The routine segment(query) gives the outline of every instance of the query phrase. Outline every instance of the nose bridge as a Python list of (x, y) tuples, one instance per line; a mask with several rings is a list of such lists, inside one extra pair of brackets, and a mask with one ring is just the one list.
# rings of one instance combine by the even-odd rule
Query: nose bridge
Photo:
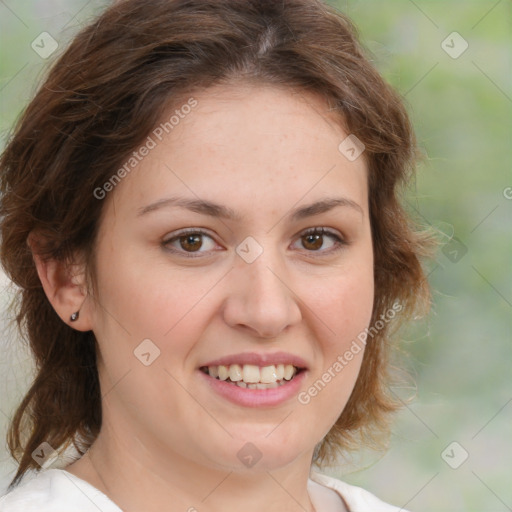
[(281, 301), (287, 298), (289, 290), (283, 284), (286, 272), (283, 265), (280, 262), (276, 251), (267, 250), (262, 254), (253, 262), (249, 264), (245, 263), (240, 263), (240, 274), (247, 274), (249, 288), (252, 290), (251, 295), (260, 301), (264, 298), (270, 301)]
[[(288, 272), (283, 261), (283, 255), (276, 249), (266, 245), (252, 262), (250, 258), (244, 259), (243, 252), (241, 257), (237, 257), (235, 267), (231, 273), (232, 284), (230, 288), (225, 311), (225, 320), (232, 326), (243, 326), (252, 330), (262, 337), (275, 337), (285, 328), (300, 321), (301, 316), (299, 307), (294, 294), (287, 283)], [(248, 241), (248, 246), (240, 245), (243, 250), (249, 248), (249, 252), (257, 249), (252, 241)]]

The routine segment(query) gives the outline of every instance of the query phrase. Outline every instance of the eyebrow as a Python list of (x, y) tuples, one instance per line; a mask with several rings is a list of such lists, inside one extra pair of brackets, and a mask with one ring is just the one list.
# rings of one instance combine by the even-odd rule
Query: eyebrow
[[(181, 197), (169, 197), (157, 201), (139, 209), (137, 215), (139, 217), (160, 209), (170, 207), (180, 207), (201, 214), (213, 217), (234, 221), (242, 221), (243, 217), (232, 209), (228, 207), (207, 200), (197, 199), (192, 199)], [(286, 216), (292, 221), (297, 221), (312, 216), (327, 212), (337, 207), (348, 207), (364, 215), (361, 205), (350, 199), (342, 197), (335, 198), (325, 198), (311, 204), (291, 210)]]

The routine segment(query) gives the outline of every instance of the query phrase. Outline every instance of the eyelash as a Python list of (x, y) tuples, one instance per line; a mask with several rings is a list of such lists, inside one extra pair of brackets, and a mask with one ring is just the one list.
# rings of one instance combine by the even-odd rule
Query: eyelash
[[(335, 253), (349, 245), (347, 241), (340, 237), (337, 233), (326, 228), (314, 227), (316, 228), (310, 228), (304, 231), (299, 235), (298, 239), (312, 235), (328, 236), (334, 239), (335, 243), (335, 247), (325, 251), (320, 250), (314, 251), (307, 250), (305, 251), (317, 257), (314, 253), (320, 253), (320, 256)], [(185, 255), (186, 258), (196, 258), (201, 257), (205, 253), (200, 251), (190, 252), (182, 250), (177, 250), (168, 246), (173, 242), (177, 241), (181, 238), (190, 235), (203, 235), (213, 240), (213, 237), (207, 232), (201, 229), (190, 228), (180, 231), (172, 237), (162, 242), (163, 247), (170, 252), (181, 255)]]

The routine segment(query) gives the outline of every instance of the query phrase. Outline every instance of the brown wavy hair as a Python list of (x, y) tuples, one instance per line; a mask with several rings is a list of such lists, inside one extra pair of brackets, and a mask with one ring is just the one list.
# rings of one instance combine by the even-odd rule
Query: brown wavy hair
[[(403, 307), (399, 319), (404, 320), (421, 305), (429, 305), (429, 291), (420, 261), (427, 254), (428, 240), (412, 222), (401, 205), (401, 191), (415, 170), (417, 154), (414, 135), (403, 102), (365, 57), (352, 22), (334, 8), (315, 0), (122, 0), (113, 4), (79, 33), (52, 66), (37, 92), (17, 123), (0, 161), (1, 264), (19, 290), (14, 306), (20, 334), (28, 341), (36, 363), (36, 377), (13, 417), (8, 434), (9, 450), (19, 465), (10, 487), (18, 483), (28, 469), (40, 469), (30, 455), (43, 441), (61, 451), (73, 442), (81, 455), (93, 442), (101, 429), (101, 396), (96, 363), (97, 343), (93, 332), (78, 332), (60, 320), (43, 291), (27, 240), (30, 233), (38, 233), (38, 253), (44, 258), (71, 262), (75, 254), (84, 256), (90, 274), (94, 277), (95, 242), (104, 203), (96, 198), (93, 190), (102, 186), (144, 140), (159, 121), (163, 111), (186, 94), (233, 81), (280, 86), (311, 93), (326, 99), (346, 132), (356, 135), (366, 146), (364, 155), (369, 170), (369, 203), (373, 242), (375, 294), (372, 325), (398, 300)], [(376, 434), (386, 430), (388, 413), (398, 407), (388, 389), (390, 337), (388, 325), (369, 338), (357, 382), (343, 413), (315, 451), (313, 462), (319, 465), (334, 461), (339, 453), (377, 438)]]

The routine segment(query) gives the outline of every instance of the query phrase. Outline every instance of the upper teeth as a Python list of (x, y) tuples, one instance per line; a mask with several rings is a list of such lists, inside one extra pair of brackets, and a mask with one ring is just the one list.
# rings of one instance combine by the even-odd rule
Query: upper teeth
[(282, 364), (259, 367), (255, 365), (246, 364), (242, 366), (237, 364), (233, 364), (229, 366), (220, 365), (207, 367), (209, 375), (220, 380), (225, 380), (229, 379), (234, 382), (243, 381), (246, 383), (274, 383), (282, 379), (291, 380), (297, 371), (297, 368), (290, 364)]

